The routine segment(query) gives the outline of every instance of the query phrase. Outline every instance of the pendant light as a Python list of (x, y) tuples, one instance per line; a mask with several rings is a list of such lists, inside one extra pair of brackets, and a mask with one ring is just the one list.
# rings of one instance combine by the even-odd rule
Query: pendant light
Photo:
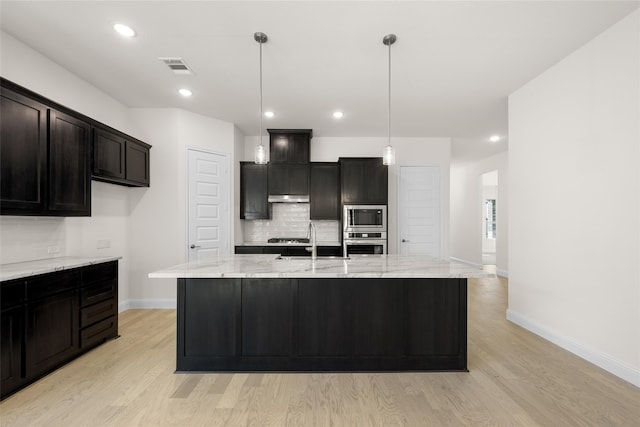
[(259, 145), (255, 147), (254, 156), (254, 162), (257, 164), (267, 164), (266, 150), (262, 142), (262, 119), (263, 115), (262, 92), (262, 44), (267, 42), (268, 38), (267, 35), (261, 32), (256, 32), (254, 35), (254, 40), (260, 44), (260, 81), (259, 86), (260, 94), (259, 98), (260, 108), (260, 116), (259, 139)]
[(396, 34), (389, 34), (383, 37), (383, 44), (389, 47), (388, 62), (388, 79), (389, 77), (388, 86), (388, 144), (385, 148), (383, 154), (383, 165), (391, 165), (395, 164), (395, 151), (391, 143), (391, 45), (394, 44), (397, 39)]

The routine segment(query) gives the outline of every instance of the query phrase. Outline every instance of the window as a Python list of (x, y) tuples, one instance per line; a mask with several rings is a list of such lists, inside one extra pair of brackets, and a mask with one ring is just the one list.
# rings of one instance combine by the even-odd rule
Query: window
[(496, 199), (485, 199), (484, 203), (485, 211), (484, 234), (485, 238), (490, 239), (496, 239)]

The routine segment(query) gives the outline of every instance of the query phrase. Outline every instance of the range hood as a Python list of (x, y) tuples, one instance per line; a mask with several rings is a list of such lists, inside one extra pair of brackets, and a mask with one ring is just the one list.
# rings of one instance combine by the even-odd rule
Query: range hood
[(309, 195), (268, 195), (268, 203), (309, 203)]

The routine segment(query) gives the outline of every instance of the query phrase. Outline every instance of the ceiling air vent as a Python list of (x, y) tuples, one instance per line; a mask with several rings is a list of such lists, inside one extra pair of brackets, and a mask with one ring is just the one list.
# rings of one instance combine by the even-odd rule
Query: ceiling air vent
[(191, 70), (185, 63), (182, 58), (176, 57), (161, 57), (157, 59), (162, 61), (176, 74), (182, 74), (180, 75), (189, 74), (193, 74)]

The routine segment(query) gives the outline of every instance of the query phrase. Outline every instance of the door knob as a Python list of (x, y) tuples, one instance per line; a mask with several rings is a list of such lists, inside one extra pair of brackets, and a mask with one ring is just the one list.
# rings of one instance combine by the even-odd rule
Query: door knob
[(411, 242), (409, 240), (403, 239), (402, 240), (403, 244), (405, 242)]
[(190, 247), (191, 249), (200, 248), (201, 246), (193, 244), (191, 244)]

